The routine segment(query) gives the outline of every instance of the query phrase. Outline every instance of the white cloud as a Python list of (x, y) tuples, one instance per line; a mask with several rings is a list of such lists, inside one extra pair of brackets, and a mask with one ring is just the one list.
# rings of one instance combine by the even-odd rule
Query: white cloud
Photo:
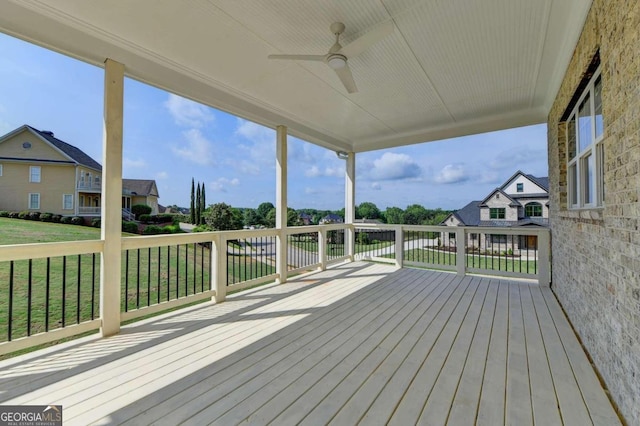
[(385, 152), (381, 157), (374, 160), (371, 168), (366, 173), (371, 179), (378, 180), (399, 180), (420, 177), (422, 170), (418, 164), (409, 156), (405, 154), (398, 154), (389, 152)]
[(227, 192), (228, 187), (234, 187), (239, 185), (240, 183), (239, 179), (235, 178), (231, 179), (226, 178), (222, 177), (210, 183), (210, 188), (215, 192)]
[(323, 169), (315, 165), (314, 165), (307, 169), (304, 173), (306, 177), (318, 177), (322, 176), (329, 177), (344, 177), (345, 172), (344, 168), (336, 167), (326, 167)]
[[(547, 158), (547, 152), (543, 149), (537, 149), (524, 146), (503, 151), (497, 154), (490, 164), (490, 167), (497, 170), (503, 170), (508, 169), (514, 172), (518, 169), (526, 169), (527, 165), (537, 161), (541, 161), (546, 162)], [(527, 174), (528, 170), (522, 170)]]
[(439, 173), (435, 177), (435, 182), (443, 184), (451, 184), (463, 182), (469, 179), (469, 177), (462, 164), (450, 164), (443, 167)]
[(147, 167), (147, 162), (143, 159), (136, 159), (124, 158), (123, 161), (123, 167), (128, 169), (129, 168), (143, 168)]
[(155, 178), (158, 180), (163, 180), (168, 178), (169, 176), (169, 174), (165, 171), (161, 171), (157, 173), (156, 172)]
[(205, 123), (214, 119), (213, 113), (205, 106), (170, 93), (168, 99), (164, 102), (164, 106), (166, 107), (173, 118), (176, 124), (186, 127), (198, 128), (202, 127)]
[(382, 188), (381, 184), (377, 182), (373, 182), (371, 185), (371, 189), (376, 190), (381, 190)]
[(175, 146), (171, 148), (175, 154), (191, 162), (202, 165), (209, 165), (213, 163), (212, 156), (213, 146), (212, 142), (205, 138), (198, 129), (190, 129), (182, 133), (186, 141), (187, 145), (183, 147), (177, 147)]
[(310, 195), (321, 193), (316, 189), (308, 187), (305, 187), (304, 192), (305, 194)]
[(253, 122), (238, 118), (237, 125), (235, 133), (245, 138), (254, 142), (265, 142), (263, 143), (271, 142), (275, 144), (275, 131), (271, 129), (255, 123)]

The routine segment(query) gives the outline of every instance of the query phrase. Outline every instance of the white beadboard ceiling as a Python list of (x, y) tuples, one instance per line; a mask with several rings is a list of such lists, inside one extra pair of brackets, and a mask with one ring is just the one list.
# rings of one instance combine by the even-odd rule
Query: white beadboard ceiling
[[(544, 122), (558, 89), (592, 0), (141, 0), (5, 0), (0, 3), (0, 30), (99, 66), (108, 57), (125, 64), (128, 76), (271, 127), (287, 124), (290, 134), (331, 149), (360, 152)], [(335, 40), (328, 27), (337, 20), (347, 25), (341, 41), (343, 46), (381, 24), (392, 21), (394, 33), (349, 62), (359, 93), (348, 94), (332, 70), (323, 63), (267, 60), (269, 54), (286, 53), (325, 54)]]

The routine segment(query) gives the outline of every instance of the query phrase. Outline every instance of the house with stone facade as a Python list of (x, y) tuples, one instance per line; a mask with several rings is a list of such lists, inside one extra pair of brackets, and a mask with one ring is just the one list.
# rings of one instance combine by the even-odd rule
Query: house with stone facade
[[(537, 177), (517, 171), (499, 187), (495, 189), (481, 201), (472, 201), (460, 209), (448, 215), (441, 224), (447, 226), (469, 226), (502, 228), (509, 227), (535, 226), (548, 227), (549, 209), (548, 177)], [(469, 244), (480, 249), (491, 250), (509, 250), (517, 252), (519, 249), (537, 248), (537, 240), (535, 236), (523, 236), (519, 238), (509, 238), (505, 235), (500, 233), (493, 234), (471, 233)], [(455, 233), (450, 233), (445, 236), (443, 232), (440, 239), (454, 245)]]
[[(65, 216), (101, 216), (102, 166), (90, 156), (80, 149), (56, 137), (52, 131), (40, 130), (28, 125), (24, 125), (0, 137), (0, 210), (13, 211), (29, 211), (48, 212)], [(157, 214), (159, 194), (154, 180), (123, 179), (122, 209), (129, 210), (134, 204), (146, 204), (152, 208), (152, 214)]]

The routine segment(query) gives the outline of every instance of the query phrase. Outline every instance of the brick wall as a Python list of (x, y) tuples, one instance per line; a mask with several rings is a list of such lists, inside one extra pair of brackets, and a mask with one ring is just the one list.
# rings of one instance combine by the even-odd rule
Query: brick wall
[[(550, 215), (553, 246), (553, 288), (610, 391), (613, 399), (629, 424), (640, 424), (640, 206), (638, 202), (640, 185), (640, 0), (594, 0), (580, 39), (548, 118), (549, 140)], [(572, 211), (567, 209), (567, 179), (565, 129), (560, 120), (598, 48), (601, 59), (605, 157), (604, 176), (606, 191), (604, 209)]]

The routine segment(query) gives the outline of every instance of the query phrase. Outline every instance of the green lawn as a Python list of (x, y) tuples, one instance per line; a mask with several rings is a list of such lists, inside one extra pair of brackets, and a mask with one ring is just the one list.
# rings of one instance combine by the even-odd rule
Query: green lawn
[[(533, 274), (537, 272), (537, 262), (534, 260), (522, 260), (516, 257), (512, 257), (484, 255), (466, 255), (467, 267), (491, 270), (528, 273)], [(404, 251), (404, 260), (408, 261), (441, 265), (456, 265), (456, 253), (430, 249), (412, 249)]]
[[(29, 312), (31, 316), (31, 334), (45, 331), (47, 318), (49, 330), (84, 321), (99, 316), (99, 299), (100, 255), (85, 254), (78, 256), (53, 256), (48, 259), (13, 261), (13, 275), (11, 262), (0, 262), (0, 341), (6, 341), (8, 337), (9, 295), (12, 287), (12, 339), (26, 336)], [(182, 296), (209, 289), (210, 252), (208, 247), (198, 244), (183, 245), (148, 249), (131, 250), (122, 254), (122, 310), (131, 310)], [(23, 243), (52, 242), (99, 239), (101, 231), (97, 228), (0, 218), (0, 245)], [(255, 278), (260, 271), (265, 275), (273, 273), (273, 267), (250, 259), (228, 264), (229, 282), (239, 282), (248, 278)], [(29, 292), (31, 296), (31, 310), (28, 309)], [(31, 273), (31, 288), (28, 280)], [(47, 317), (47, 299), (49, 312)], [(49, 285), (47, 291), (47, 274)]]
[[(356, 254), (375, 250), (391, 246), (395, 243), (391, 241), (384, 241), (368, 244), (362, 244), (356, 243), (354, 250)], [(313, 253), (318, 253), (318, 242), (311, 240), (290, 240), (290, 243), (294, 246)], [(331, 255), (338, 251), (344, 252), (344, 244), (327, 244), (327, 254)]]

